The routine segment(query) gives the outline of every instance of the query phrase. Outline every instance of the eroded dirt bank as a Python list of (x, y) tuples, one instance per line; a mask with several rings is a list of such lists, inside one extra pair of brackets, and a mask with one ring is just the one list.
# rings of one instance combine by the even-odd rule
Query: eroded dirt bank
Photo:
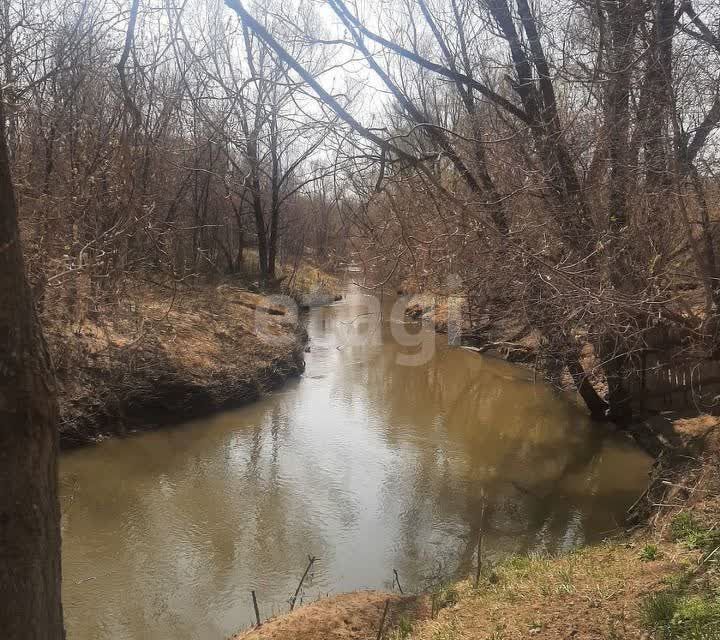
[(303, 370), (303, 348), (306, 337), (301, 318), (278, 305), (268, 304), (264, 297), (230, 284), (167, 285), (145, 282), (128, 288), (118, 303), (89, 307), (80, 322), (72, 322), (60, 312), (46, 312), (45, 329), (57, 373), (61, 411), (61, 443), (65, 448), (93, 442), (107, 435), (121, 435), (136, 429), (145, 429), (186, 419), (253, 400)]

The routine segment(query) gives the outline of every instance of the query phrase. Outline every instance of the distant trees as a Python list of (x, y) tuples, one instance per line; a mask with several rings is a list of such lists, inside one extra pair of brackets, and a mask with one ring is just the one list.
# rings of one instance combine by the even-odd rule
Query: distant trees
[[(318, 122), (302, 109), (308, 107), (303, 83), (289, 78), (287, 65), (251, 31), (236, 21), (227, 21), (220, 6), (206, 16), (209, 26), (204, 32), (202, 26), (192, 28), (188, 15), (177, 10), (169, 12), (176, 35), (173, 41), (176, 64), (190, 57), (194, 63), (182, 78), (194, 112), (200, 117), (212, 138), (225, 149), (226, 178), (234, 193), (238, 208), (253, 220), (260, 273), (263, 279), (272, 280), (276, 277), (279, 248), (289, 206), (304, 190), (326, 174), (328, 169), (318, 169), (317, 160), (311, 162), (332, 122)], [(296, 41), (292, 54), (313, 70), (323, 62), (301, 41)]]
[[(78, 323), (98, 300), (115, 298), (127, 280), (152, 269), (177, 280), (203, 273), (220, 274), (245, 270), (271, 283), (278, 280), (278, 264), (284, 252), (305, 250), (305, 245), (285, 232), (306, 227), (314, 216), (309, 197), (315, 181), (328, 175), (328, 167), (318, 149), (329, 124), (313, 113), (302, 82), (288, 80), (286, 66), (231, 15), (205, 2), (175, 3), (164, 0), (138, 0), (121, 5), (107, 0), (60, 1), (12, 0), (0, 11), (0, 81), (5, 89), (5, 110), (11, 169), (15, 177), (22, 232), (26, 239), (30, 280), (42, 312), (63, 313)], [(294, 52), (311, 69), (322, 65), (312, 47), (298, 40)], [(312, 24), (312, 13), (306, 12), (306, 23)]]

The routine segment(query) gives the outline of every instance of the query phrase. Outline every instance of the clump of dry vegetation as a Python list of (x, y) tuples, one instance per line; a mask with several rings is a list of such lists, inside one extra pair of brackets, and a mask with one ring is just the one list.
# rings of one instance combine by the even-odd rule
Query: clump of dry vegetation
[(609, 543), (593, 548), (583, 549), (563, 557), (527, 556), (512, 557), (494, 569), (476, 590), (470, 583), (461, 583), (458, 589), (460, 596), (456, 605), (441, 612), (436, 620), (426, 622), (419, 626), (413, 638), (433, 640), (488, 639), (496, 640), (521, 638), (612, 637), (613, 632), (627, 634), (618, 637), (636, 638), (642, 635), (642, 616), (637, 604), (642, 597), (662, 585), (663, 577), (678, 569), (680, 560), (676, 557), (653, 563), (643, 563), (636, 545)]
[(271, 620), (259, 627), (239, 634), (232, 640), (346, 640), (377, 637), (386, 604), (388, 604), (388, 612), (383, 626), (388, 632), (382, 636), (388, 640), (401, 640), (410, 633), (412, 620), (428, 616), (430, 603), (428, 596), (403, 596), (376, 591), (359, 591), (318, 600), (287, 615)]
[(342, 283), (338, 277), (328, 273), (318, 266), (305, 262), (301, 262), (296, 265), (282, 268), (287, 280), (282, 284), (286, 291), (298, 299), (299, 303), (304, 306), (314, 306), (339, 300), (342, 296)]

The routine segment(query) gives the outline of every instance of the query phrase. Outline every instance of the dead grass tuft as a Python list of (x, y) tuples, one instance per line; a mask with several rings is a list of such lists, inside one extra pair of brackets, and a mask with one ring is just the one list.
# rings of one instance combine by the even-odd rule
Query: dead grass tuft
[(385, 640), (407, 638), (413, 625), (411, 621), (429, 614), (429, 601), (427, 597), (405, 596), (376, 591), (360, 591), (319, 600), (284, 616), (269, 621), (259, 628), (240, 633), (233, 640), (363, 640), (376, 638), (386, 601), (391, 601), (385, 628), (389, 630), (384, 636)]

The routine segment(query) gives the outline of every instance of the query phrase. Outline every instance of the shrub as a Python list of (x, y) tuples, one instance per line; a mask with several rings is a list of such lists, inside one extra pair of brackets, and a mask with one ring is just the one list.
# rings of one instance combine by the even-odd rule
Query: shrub
[(690, 549), (702, 549), (715, 548), (720, 545), (720, 531), (706, 528), (699, 524), (692, 514), (687, 512), (682, 512), (673, 517), (671, 524), (671, 534), (674, 541), (681, 542)]
[(704, 594), (700, 595), (686, 595), (673, 590), (669, 590), (650, 595), (643, 604), (643, 616), (646, 626), (654, 630), (658, 636), (667, 640), (720, 640), (720, 601), (716, 596)]
[(678, 606), (678, 597), (673, 591), (663, 591), (649, 596), (643, 603), (643, 618), (646, 625), (647, 626), (657, 630), (664, 630), (669, 626), (674, 616)]
[(644, 561), (653, 561), (658, 559), (661, 557), (661, 553), (657, 546), (653, 544), (645, 545), (640, 554), (640, 558)]

